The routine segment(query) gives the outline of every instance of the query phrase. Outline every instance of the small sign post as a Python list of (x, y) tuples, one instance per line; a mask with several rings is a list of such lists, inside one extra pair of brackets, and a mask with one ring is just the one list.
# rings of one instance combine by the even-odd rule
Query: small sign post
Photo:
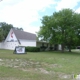
[(25, 47), (23, 46), (16, 46), (14, 52), (16, 54), (25, 54), (26, 52), (25, 51)]

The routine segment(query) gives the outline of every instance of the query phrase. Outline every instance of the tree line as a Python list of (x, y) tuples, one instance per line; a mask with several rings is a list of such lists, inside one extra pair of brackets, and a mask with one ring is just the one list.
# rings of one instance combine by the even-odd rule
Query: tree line
[(42, 26), (40, 26), (40, 31), (38, 32), (38, 36), (41, 40), (45, 41), (49, 41), (48, 42), (55, 45), (56, 44), (61, 44), (62, 48), (62, 52), (64, 52), (65, 47), (67, 46), (69, 50), (70, 53), (71, 51), (71, 47), (74, 46), (80, 46), (80, 13), (77, 13), (71, 9), (67, 8), (69, 9), (63, 9), (57, 12), (55, 12), (50, 16), (47, 15), (43, 16), (41, 20)]
[(23, 30), (23, 28), (14, 27), (12, 24), (9, 24), (5, 22), (0, 22), (0, 42), (6, 39), (7, 36), (11, 28), (18, 29), (19, 30)]

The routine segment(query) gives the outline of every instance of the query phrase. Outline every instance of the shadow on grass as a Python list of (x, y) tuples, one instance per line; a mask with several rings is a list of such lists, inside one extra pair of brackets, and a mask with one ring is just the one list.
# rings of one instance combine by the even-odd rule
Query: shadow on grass
[(44, 54), (42, 53), (47, 54), (59, 54), (72, 55), (80, 55), (80, 52), (75, 51), (77, 52), (71, 51), (72, 52), (67, 51), (61, 52), (63, 51), (45, 51), (43, 52), (37, 52), (40, 53)]

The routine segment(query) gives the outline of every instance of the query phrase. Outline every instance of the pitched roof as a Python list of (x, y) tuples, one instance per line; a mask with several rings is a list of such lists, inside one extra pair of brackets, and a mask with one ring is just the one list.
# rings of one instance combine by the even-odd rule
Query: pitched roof
[(12, 29), (14, 32), (17, 38), (18, 39), (31, 40), (36, 40), (36, 34), (31, 33), (19, 30)]

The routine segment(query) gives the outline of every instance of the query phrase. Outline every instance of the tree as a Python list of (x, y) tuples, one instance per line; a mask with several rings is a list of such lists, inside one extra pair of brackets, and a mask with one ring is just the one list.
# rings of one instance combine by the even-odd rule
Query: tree
[(50, 42), (50, 43), (57, 44), (61, 44), (62, 46), (62, 53), (64, 50), (65, 46), (68, 46), (70, 53), (71, 51), (71, 46), (78, 44), (77, 43), (79, 38), (77, 37), (79, 36), (78, 33), (80, 30), (80, 23), (79, 25), (80, 19), (80, 14), (74, 12), (73, 10), (69, 9), (62, 9), (64, 10), (60, 10), (59, 12), (52, 13), (54, 14), (50, 16), (44, 16), (41, 21), (42, 21), (42, 25), (39, 32), (38, 33), (39, 37), (42, 37), (42, 39)]
[(6, 38), (11, 28), (13, 28), (13, 25), (9, 24), (8, 24), (5, 22), (0, 22), (0, 26), (3, 32), (4, 40)]
[(3, 32), (1, 28), (0, 29), (0, 42), (4, 39), (3, 34)]
[(23, 31), (23, 28), (13, 27), (14, 29)]

